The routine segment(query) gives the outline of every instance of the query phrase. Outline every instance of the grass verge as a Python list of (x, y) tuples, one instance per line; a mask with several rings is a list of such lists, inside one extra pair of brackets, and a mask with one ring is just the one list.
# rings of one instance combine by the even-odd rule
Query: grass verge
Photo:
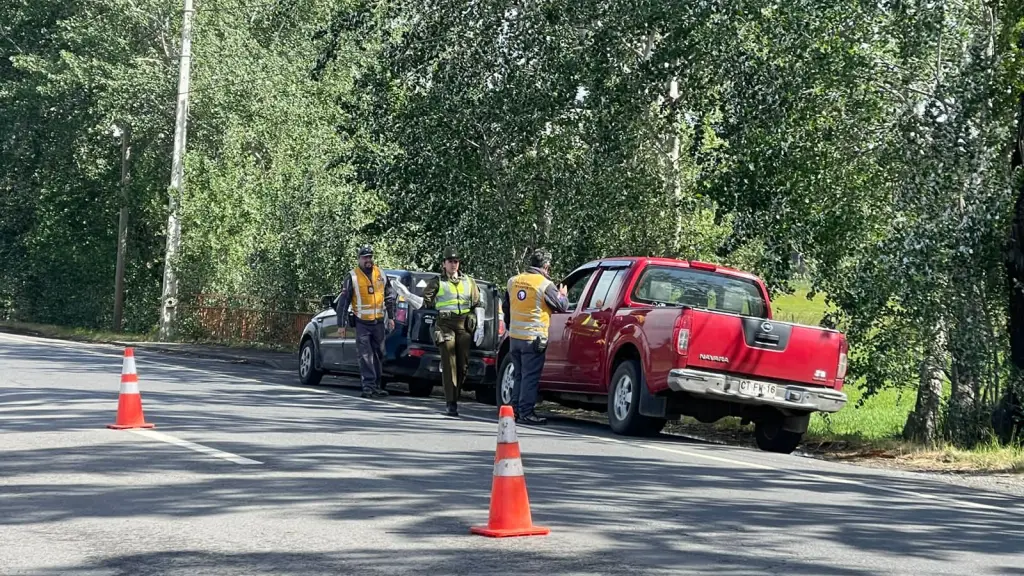
[[(4, 331), (26, 335), (92, 343), (136, 342), (157, 342), (156, 334), (143, 334), (117, 333), (108, 331), (11, 321), (0, 321), (0, 331)], [(193, 344), (240, 349), (293, 352), (294, 346), (277, 346), (259, 343), (245, 342), (230, 342), (178, 339), (174, 343), (183, 344)]]

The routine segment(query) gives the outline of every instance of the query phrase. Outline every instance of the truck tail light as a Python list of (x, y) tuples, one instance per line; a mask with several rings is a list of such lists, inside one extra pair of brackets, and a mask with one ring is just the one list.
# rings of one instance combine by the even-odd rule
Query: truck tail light
[(676, 340), (677, 353), (684, 355), (688, 353), (689, 337), (689, 328), (683, 328), (678, 331), (678, 334)]
[(836, 380), (835, 389), (841, 389), (845, 381), (848, 367), (848, 343), (844, 340), (841, 344), (836, 376)]
[(690, 339), (691, 316), (684, 311), (675, 321), (674, 340), (676, 352), (678, 356), (677, 367), (685, 367), (687, 363), (689, 349)]

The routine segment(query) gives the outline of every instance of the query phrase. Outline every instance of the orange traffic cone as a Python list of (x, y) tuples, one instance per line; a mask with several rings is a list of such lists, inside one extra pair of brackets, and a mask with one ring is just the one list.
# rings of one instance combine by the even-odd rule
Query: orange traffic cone
[(488, 525), (471, 527), (471, 533), (491, 537), (500, 537), (546, 535), (550, 533), (550, 529), (533, 525), (519, 446), (516, 433), (513, 407), (505, 405), (500, 408), (499, 417), (498, 441), (493, 472), (489, 519)]
[(108, 428), (119, 430), (137, 428), (154, 428), (154, 424), (146, 423), (144, 417), (139, 389), (133, 348), (127, 347), (124, 354), (121, 379), (118, 407), (115, 424), (108, 424)]

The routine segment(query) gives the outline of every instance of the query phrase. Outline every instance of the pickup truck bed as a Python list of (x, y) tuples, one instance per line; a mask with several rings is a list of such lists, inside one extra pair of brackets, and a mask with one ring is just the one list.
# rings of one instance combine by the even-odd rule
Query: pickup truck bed
[[(632, 434), (659, 432), (667, 420), (687, 415), (708, 423), (730, 415), (754, 423), (757, 442), (761, 449), (789, 453), (797, 447), (813, 412), (836, 412), (846, 404), (846, 395), (841, 390), (845, 378), (847, 345), (844, 335), (834, 330), (774, 321), (766, 288), (759, 278), (740, 271), (699, 262), (649, 258), (613, 258), (586, 263), (565, 278), (571, 305), (568, 314), (552, 314), (547, 356), (539, 387), (544, 398), (569, 406), (605, 409), (614, 432)], [(499, 403), (508, 403), (514, 378), (506, 356), (507, 342), (499, 350)]]

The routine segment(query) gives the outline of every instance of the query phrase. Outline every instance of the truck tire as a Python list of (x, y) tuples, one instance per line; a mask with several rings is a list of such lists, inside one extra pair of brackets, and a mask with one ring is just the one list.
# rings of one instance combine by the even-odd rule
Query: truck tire
[(429, 397), (432, 393), (434, 387), (434, 383), (428, 380), (417, 379), (409, 382), (408, 383), (409, 394), (414, 397)]
[(301, 385), (312, 386), (320, 385), (324, 373), (316, 368), (316, 351), (312, 340), (307, 338), (303, 343), (300, 349), (299, 368), (299, 377)]
[(754, 431), (755, 441), (759, 449), (763, 451), (786, 454), (792, 453), (801, 442), (803, 434), (784, 430), (781, 421), (773, 420), (769, 421), (756, 422)]
[(632, 360), (627, 360), (618, 364), (613, 374), (608, 396), (608, 419), (611, 429), (617, 434), (624, 435), (643, 436), (656, 434), (662, 430), (666, 423), (666, 419), (643, 416), (639, 412), (641, 387), (646, 385), (642, 377), (642, 372), (639, 362)]

